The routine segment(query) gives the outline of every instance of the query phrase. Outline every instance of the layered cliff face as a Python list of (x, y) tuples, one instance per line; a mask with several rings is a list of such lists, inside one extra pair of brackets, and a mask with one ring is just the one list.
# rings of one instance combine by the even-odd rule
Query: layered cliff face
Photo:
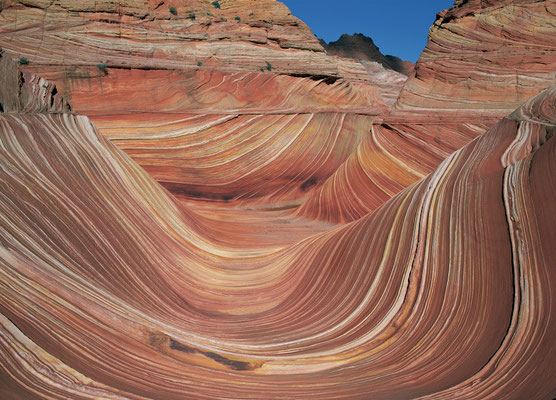
[(556, 34), (553, 27), (556, 11), (554, 3), (549, 1), (456, 1), (453, 7), (440, 13), (430, 32), (428, 44), (416, 65), (414, 74), (407, 80), (394, 107), (374, 122), (371, 134), (332, 177), (296, 211), (300, 215), (318, 217), (327, 221), (353, 221), (374, 210), (395, 193), (429, 173), (448, 155), (484, 132), (499, 119), (523, 102), (556, 82), (555, 62), (556, 58)]
[(437, 19), (431, 29), (428, 43), (415, 67), (415, 75), (408, 80), (397, 104), (398, 108), (408, 110), (443, 110), (488, 110), (492, 112), (507, 113), (528, 99), (556, 82), (554, 63), (556, 56), (556, 34), (553, 21), (556, 17), (556, 3), (549, 1), (521, 0), (517, 1), (488, 1), (470, 0), (456, 2), (453, 7), (438, 14)]
[(40, 77), (28, 72), (21, 71), (20, 66), (28, 61), (24, 58), (20, 58), (17, 62), (5, 55), (2, 49), (0, 49), (0, 83), (0, 113), (39, 112), (69, 112), (70, 108), (68, 103), (58, 92), (57, 88), (50, 82)]
[[(1, 41), (10, 55), (30, 60), (25, 68), (53, 81), (77, 111), (91, 116), (101, 132), (114, 141), (176, 195), (183, 199), (240, 200), (261, 207), (272, 201), (275, 207), (296, 206), (311, 193), (306, 189), (322, 187), (322, 192), (311, 196), (330, 211), (318, 213), (323, 220), (335, 222), (356, 219), (373, 210), (401, 188), (432, 171), (442, 159), (485, 130), (527, 96), (537, 93), (549, 84), (553, 34), (550, 28), (553, 6), (548, 2), (522, 3), (459, 3), (439, 18), (415, 74), (406, 83), (394, 111), (386, 116), (383, 101), (392, 105), (405, 79), (372, 63), (327, 56), (307, 27), (290, 15), (286, 8), (269, 1), (264, 13), (250, 2), (198, 3), (129, 3), (123, 8), (110, 3), (99, 3), (93, 8), (73, 3), (36, 3), (34, 8), (8, 1), (4, 4)], [(461, 51), (459, 43), (495, 43), (487, 53), (495, 65), (489, 74), (475, 74), (466, 80), (465, 88), (494, 86), (507, 92), (499, 101), (489, 96), (462, 111), (462, 101), (470, 104), (482, 89), (459, 93), (462, 80), (456, 74), (485, 69), (477, 50)], [(531, 62), (516, 75), (530, 88), (518, 96), (523, 86), (514, 87), (514, 74), (495, 66), (503, 64), (510, 48), (515, 60), (529, 53)], [(381, 158), (381, 173), (358, 160), (359, 179), (355, 190), (349, 177), (336, 173), (354, 162), (356, 148), (359, 160)], [(290, 162), (286, 154), (292, 151), (314, 160), (309, 169)], [(229, 152), (218, 151), (218, 138), (225, 138), (235, 146)], [(400, 137), (406, 142), (402, 151), (387, 148)], [(367, 155), (362, 155), (371, 140), (384, 142)], [(428, 57), (441, 41), (443, 50), (429, 64)], [(413, 94), (416, 85), (429, 92), (428, 97)], [(203, 148), (204, 137), (212, 138), (213, 150)], [(366, 134), (380, 113), (382, 124), (375, 123), (371, 137)], [(267, 152), (274, 157), (263, 162), (257, 155)], [(425, 69), (439, 79), (423, 79)], [(528, 40), (513, 39), (519, 29)], [(406, 99), (413, 96), (417, 106), (408, 106)], [(426, 98), (442, 99), (434, 106)], [(492, 28), (503, 22), (504, 30)], [(507, 22), (499, 15), (509, 15)], [(253, 122), (249, 130), (242, 129)]]

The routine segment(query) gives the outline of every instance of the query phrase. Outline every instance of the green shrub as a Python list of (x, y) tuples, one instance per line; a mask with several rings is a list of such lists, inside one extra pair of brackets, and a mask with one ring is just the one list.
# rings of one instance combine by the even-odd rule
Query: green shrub
[(216, 0), (211, 3), (215, 8), (219, 9), (221, 8), (220, 4), (218, 0)]
[(177, 16), (178, 14), (177, 9), (173, 6), (169, 6), (169, 12), (173, 15)]
[(221, 17), (220, 20), (222, 22), (227, 22), (227, 19), (223, 17)]
[(250, 16), (254, 16), (254, 13), (252, 12), (248, 15)]
[(189, 16), (190, 19), (194, 20), (196, 19), (196, 15), (194, 13), (190, 13)]
[(272, 66), (271, 65), (267, 60), (266, 64), (266, 68), (269, 72), (270, 71), (272, 70)]
[(104, 71), (105, 69), (106, 71), (107, 65), (103, 63), (100, 63), (96, 65), (99, 69)]
[(238, 16), (237, 15), (234, 19), (239, 22), (241, 21), (241, 18)]
[(202, 62), (200, 61), (198, 61), (197, 64), (197, 66), (200, 66), (198, 67), (202, 66)]
[(19, 64), (24, 65), (30, 64), (29, 63), (28, 59), (24, 57), (20, 57), (18, 61), (19, 61)]

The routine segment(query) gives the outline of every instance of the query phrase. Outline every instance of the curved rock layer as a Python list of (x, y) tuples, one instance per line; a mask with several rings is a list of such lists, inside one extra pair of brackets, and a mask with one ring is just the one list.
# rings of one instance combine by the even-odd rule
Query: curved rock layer
[(293, 113), (295, 114), (174, 115), (172, 121), (164, 114), (159, 119), (150, 114), (144, 116), (130, 115), (126, 123), (114, 129), (104, 124), (113, 122), (102, 117), (94, 118), (95, 123), (103, 134), (131, 156), (157, 180), (178, 197), (219, 200), (237, 200), (256, 199), (260, 203), (283, 203), (304, 197), (308, 191), (332, 174), (365, 137), (364, 133), (370, 130), (372, 120), (369, 116), (340, 113)]
[(556, 86), (530, 102), (465, 147), (449, 156), (430, 176), (398, 194), (373, 213), (349, 224), (323, 229), (287, 245), (257, 249), (251, 243), (238, 250), (217, 242), (218, 231), (198, 212), (179, 204), (131, 159), (95, 131), (88, 118), (66, 114), (0, 115), (1, 206), (0, 353), (0, 393), (7, 398), (301, 398), (314, 399), (471, 398), (547, 399), (556, 396), (553, 335), (556, 329), (554, 259), (556, 182), (550, 172), (556, 167)]
[(482, 133), (490, 126), (486, 118), (474, 123), (464, 122), (466, 118), (452, 119), (448, 122), (444, 121), (420, 120), (414, 118), (373, 125), (370, 134), (324, 184), (312, 192), (299, 208), (295, 210), (295, 215), (332, 222), (347, 222), (356, 220), (375, 210), (385, 202), (403, 189), (423, 178), (431, 172), (449, 155)]
[(414, 74), (406, 81), (393, 108), (374, 121), (371, 135), (321, 188), (312, 193), (296, 214), (333, 222), (355, 220), (374, 210), (393, 195), (432, 171), (447, 156), (481, 134), (523, 102), (556, 82), (556, 33), (553, 25), (556, 15), (554, 1), (456, 1), (453, 7), (440, 13), (430, 32), (428, 44), (416, 65)]
[(553, 22), (556, 18), (556, 4), (552, 1), (525, 0), (511, 1), (458, 0), (453, 7), (440, 13), (430, 31), (428, 44), (417, 62), (414, 75), (409, 78), (397, 102), (397, 108), (415, 110), (487, 110), (506, 114), (534, 95), (556, 83), (556, 72), (554, 67), (556, 58), (556, 33)]
[[(183, 199), (226, 200), (236, 199), (258, 203), (275, 202), (274, 208), (297, 204), (306, 197), (308, 189), (322, 184), (363, 140), (376, 116), (387, 109), (380, 91), (391, 105), (401, 86), (399, 78), (392, 77), (378, 85), (384, 74), (377, 70), (374, 77), (357, 61), (327, 56), (318, 41), (303, 22), (292, 16), (283, 4), (273, 1), (185, 1), (165, 2), (130, 1), (122, 5), (112, 2), (37, 1), (4, 1), (0, 21), (0, 47), (13, 58), (26, 60), (20, 67), (55, 83), (58, 90), (72, 105), (72, 111), (90, 116), (101, 132), (111, 139), (176, 195)], [(224, 152), (218, 148), (225, 144), (231, 145)]]
[[(327, 56), (307, 27), (274, 1), (89, 2), (26, 0), (0, 3), (0, 44), (3, 48), (0, 103), (7, 105), (0, 122), (0, 398), (75, 398), (228, 399), (232, 398), (353, 399), (431, 398), (546, 399), (556, 398), (555, 346), (555, 221), (556, 87), (549, 89), (494, 126), (496, 116), (554, 81), (546, 67), (554, 62), (551, 2), (463, 1), (441, 15), (415, 76), (406, 85), (396, 109), (387, 115), (370, 71), (359, 63)], [(483, 57), (461, 45), (474, 40), (497, 48)], [(388, 104), (393, 98), (393, 87), (379, 88)], [(478, 71), (463, 85), (459, 71)], [(482, 85), (490, 79), (497, 83), (487, 97)], [(73, 110), (91, 116), (70, 115), (64, 97), (70, 98)], [(526, 68), (512, 67), (521, 53)], [(521, 83), (513, 96), (514, 74)], [(4, 54), (20, 60), (18, 69)]]
[[(391, 196), (433, 170), (443, 158), (482, 132), (519, 103), (554, 82), (554, 37), (551, 21), (555, 10), (550, 2), (460, 2), (442, 14), (431, 31), (429, 43), (418, 64), (417, 72), (405, 85), (395, 111), (384, 117), (384, 102), (391, 105), (403, 82), (398, 76), (386, 75), (372, 65), (327, 56), (307, 27), (278, 2), (217, 1), (219, 8), (207, 1), (166, 3), (128, 2), (123, 6), (110, 2), (85, 3), (65, 2), (9, 2), (3, 4), (0, 43), (14, 57), (25, 57), (30, 62), (23, 67), (54, 82), (76, 112), (91, 116), (102, 133), (116, 142), (179, 198), (252, 202), (257, 207), (270, 199), (273, 207), (297, 206), (313, 190), (328, 182), (309, 202), (321, 204), (298, 210), (297, 215), (318, 216), (325, 221), (351, 221), (374, 209)], [(288, 153), (264, 165), (258, 158), (265, 150), (276, 157), (281, 143), (297, 154), (292, 163)], [(217, 155), (218, 136), (232, 140), (237, 146)], [(205, 135), (215, 140), (206, 155), (195, 138)], [(258, 125), (239, 135), (238, 121), (258, 121)], [(158, 126), (147, 127), (129, 120), (147, 120), (155, 111)], [(409, 138), (411, 143), (388, 152), (389, 142), (398, 142), (398, 137)], [(374, 123), (373, 133), (364, 140), (380, 147), (361, 144), (378, 114), (383, 124)], [(290, 121), (284, 134), (272, 123)], [(310, 160), (301, 162), (298, 156), (308, 149)], [(308, 127), (303, 124), (310, 114), (318, 115)], [(176, 136), (158, 144), (153, 137)], [(338, 125), (346, 117), (357, 122)], [(191, 128), (192, 114), (201, 114)], [(368, 165), (381, 163), (382, 172)], [(354, 172), (348, 177), (337, 168)], [(294, 139), (312, 136), (311, 142)], [(217, 115), (223, 122), (214, 127)], [(463, 116), (458, 108), (469, 109)]]
[[(88, 80), (82, 79), (71, 81), (72, 105), (75, 110), (88, 114), (101, 132), (124, 150), (176, 195), (196, 199), (227, 200), (236, 199), (272, 199), (280, 204), (289, 201), (297, 202), (306, 196), (308, 190), (328, 178), (366, 136), (373, 121), (382, 108), (374, 106), (373, 92), (364, 93), (364, 86), (342, 80), (335, 82), (272, 74), (254, 73), (227, 74), (216, 71), (170, 71), (110, 70), (105, 78)], [(67, 83), (62, 79), (60, 91), (67, 92)], [(56, 80), (57, 75), (46, 73), (47, 78)], [(141, 87), (133, 86), (131, 82), (142, 82)]]
[[(54, 2), (38, 0), (34, 2), (20, 1), (5, 1), (3, 5), (0, 27), (0, 46), (15, 59), (22, 57), (27, 60), (26, 68), (49, 78), (58, 85), (70, 102), (74, 103), (74, 89), (78, 92), (84, 88), (72, 86), (76, 80), (101, 81), (88, 91), (108, 90), (114, 83), (122, 85), (122, 74), (111, 76), (118, 69), (149, 71), (162, 70), (156, 76), (166, 84), (152, 88), (160, 95), (181, 89), (180, 83), (196, 73), (203, 73), (196, 84), (202, 87), (212, 73), (230, 75), (232, 79), (241, 80), (237, 73), (266, 73), (305, 77), (328, 82), (344, 79), (355, 84), (365, 85), (364, 92), (373, 97), (373, 105), (381, 105), (380, 97), (369, 83), (367, 71), (361, 64), (353, 60), (328, 57), (316, 38), (303, 22), (292, 16), (283, 4), (274, 0), (254, 1), (238, 1), (226, 0), (211, 2), (205, 0), (165, 2), (129, 1), (122, 5), (111, 1), (94, 3), (63, 1)], [(145, 76), (139, 73), (127, 78), (127, 85), (138, 89), (144, 84)], [(262, 84), (261, 92), (266, 91), (260, 80), (251, 85)], [(176, 89), (170, 85), (177, 80)], [(303, 105), (318, 105), (311, 102)], [(184, 74), (184, 78), (175, 77)]]

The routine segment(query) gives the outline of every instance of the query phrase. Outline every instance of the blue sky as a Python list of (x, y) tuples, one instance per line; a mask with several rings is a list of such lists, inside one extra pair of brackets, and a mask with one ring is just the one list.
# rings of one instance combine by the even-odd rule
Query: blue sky
[(371, 37), (382, 53), (394, 55), (406, 60), (415, 62), (426, 45), (428, 30), (435, 20), (436, 13), (453, 5), (454, 0), (334, 0), (279, 0), (288, 6), (292, 14), (304, 21), (311, 29), (314, 34), (328, 42), (337, 40), (344, 33), (350, 34), (361, 33)]

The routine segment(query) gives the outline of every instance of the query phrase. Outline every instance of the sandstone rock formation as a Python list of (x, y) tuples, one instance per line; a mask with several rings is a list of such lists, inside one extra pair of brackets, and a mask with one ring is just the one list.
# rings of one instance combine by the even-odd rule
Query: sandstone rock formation
[[(249, 1), (127, 2), (83, 2), (26, 0), (1, 2), (0, 101), (4, 110), (0, 118), (0, 399), (111, 399), (524, 399), (556, 398), (555, 291), (556, 191), (556, 85), (539, 93), (548, 80), (535, 80), (539, 94), (496, 123), (500, 113), (510, 107), (485, 98), (485, 109), (446, 110), (424, 100), (421, 110), (406, 104), (414, 84), (408, 86), (394, 110), (388, 111), (363, 64), (325, 55), (306, 27), (278, 3)], [(514, 4), (515, 19), (507, 3), (469, 1), (444, 14), (455, 16), (447, 24), (463, 24), (479, 12), (486, 23), (499, 10), (529, 33), (520, 7), (532, 7), (531, 22), (542, 20), (539, 3)], [(272, 53), (277, 57), (265, 71), (255, 70), (255, 58)], [(438, 97), (460, 93), (457, 80), (438, 87)], [(539, 63), (542, 70), (549, 44), (537, 45)], [(198, 65), (191, 56), (196, 50), (213, 58)], [(514, 87), (502, 75), (494, 79), (509, 93)], [(265, 41), (248, 41), (258, 32)]]
[(556, 83), (556, 34), (553, 23), (556, 13), (556, 7), (552, 1), (456, 1), (454, 7), (440, 13), (430, 33), (427, 47), (416, 64), (414, 74), (407, 80), (394, 107), (373, 124), (372, 134), (345, 163), (297, 212), (301, 215), (319, 218), (328, 221), (353, 221), (374, 210), (393, 194), (432, 171), (444, 158), (480, 134), (527, 99)]
[(383, 55), (374, 43), (372, 39), (360, 33), (355, 33), (352, 35), (344, 34), (336, 41), (328, 43), (320, 40), (320, 44), (324, 47), (328, 54), (343, 57), (380, 63), (384, 67), (401, 73), (408, 76), (412, 73), (414, 66), (412, 62), (403, 60), (398, 57), (390, 55)]
[[(29, 61), (23, 68), (54, 82), (76, 112), (92, 117), (98, 128), (176, 194), (193, 198), (246, 199), (272, 197), (279, 206), (298, 201), (307, 194), (306, 188), (323, 181), (343, 162), (368, 132), (373, 118), (387, 108), (364, 66), (355, 61), (327, 56), (310, 30), (280, 3), (269, 0), (265, 2), (220, 1), (217, 8), (209, 1), (161, 3), (136, 1), (117, 8), (113, 2), (86, 3), (62, 2), (35, 2), (31, 8), (24, 2), (6, 2), (2, 11), (0, 46), (14, 58), (24, 57)], [(292, 151), (312, 157), (316, 161), (308, 169), (282, 155)], [(198, 146), (211, 136), (214, 145), (219, 146), (218, 137), (236, 145), (227, 152)], [(223, 166), (227, 172), (209, 168), (216, 163)], [(265, 161), (255, 154), (267, 154)]]
[(329, 55), (345, 58), (351, 58), (356, 60), (365, 67), (369, 75), (369, 79), (378, 89), (385, 103), (390, 106), (395, 103), (407, 78), (413, 71), (414, 64), (390, 55), (384, 56), (375, 45), (371, 38), (361, 34), (348, 35), (344, 33), (338, 41), (327, 43), (320, 39), (320, 43)]
[[(69, 112), (70, 108), (67, 102), (58, 92), (56, 87), (48, 81), (31, 73), (20, 70), (17, 63), (9, 57), (5, 56), (1, 48), (0, 50), (0, 83), (0, 113), (39, 112)], [(17, 61), (21, 64), (27, 61), (24, 57)]]
[(256, 250), (248, 244), (239, 250), (214, 242), (219, 233), (194, 211), (181, 206), (139, 166), (95, 130), (86, 117), (64, 114), (11, 114), (0, 116), (3, 190), (0, 205), (2, 220), (2, 290), (0, 342), (3, 398), (102, 398), (411, 398), (549, 398), (556, 395), (553, 339), (556, 319), (550, 309), (555, 305), (553, 255), (555, 203), (556, 183), (551, 174), (555, 166), (556, 92), (556, 86), (529, 102), (467, 146), (448, 157), (435, 172), (385, 203), (378, 211), (347, 225), (314, 234), (293, 244)]
[(408, 80), (398, 102), (398, 108), (405, 109), (489, 110), (500, 114), (509, 112), (556, 81), (555, 61), (556, 57), (556, 32), (553, 27), (556, 16), (556, 4), (551, 1), (521, 0), (516, 1), (504, 0), (500, 1), (458, 0), (453, 7), (438, 14), (437, 19), (431, 28), (428, 43), (415, 68), (415, 75)]

